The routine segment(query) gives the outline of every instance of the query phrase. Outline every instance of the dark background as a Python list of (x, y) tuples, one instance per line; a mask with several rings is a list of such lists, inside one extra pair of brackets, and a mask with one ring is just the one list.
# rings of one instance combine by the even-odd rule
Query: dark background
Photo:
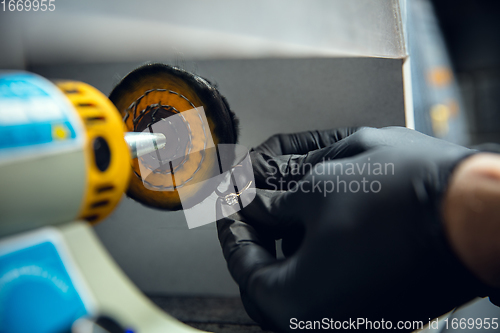
[(500, 142), (500, 2), (495, 0), (434, 0), (433, 4), (453, 63), (469, 117), (469, 127), (471, 131), (471, 138), (473, 143), (481, 143), (487, 141)]

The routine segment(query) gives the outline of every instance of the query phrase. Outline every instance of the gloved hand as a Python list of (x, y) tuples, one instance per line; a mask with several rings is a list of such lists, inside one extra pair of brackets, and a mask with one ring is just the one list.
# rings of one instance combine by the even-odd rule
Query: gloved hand
[[(236, 219), (221, 218), (217, 223), (219, 237), (230, 272), (238, 284), (245, 307), (251, 317), (266, 327), (281, 331), (292, 331), (302, 322), (327, 319), (358, 322), (358, 318), (372, 321), (391, 321), (394, 330), (399, 321), (422, 321), (425, 325), (430, 320), (445, 313), (477, 296), (486, 296), (488, 290), (461, 263), (449, 246), (441, 220), (441, 202), (451, 174), (456, 165), (476, 151), (430, 137), (409, 129), (392, 127), (380, 129), (368, 128), (307, 132), (297, 134), (273, 136), (251, 153), (257, 187), (286, 191), (259, 192), (251, 204), (244, 208)], [(286, 260), (277, 260), (267, 237), (291, 239)], [(360, 326), (366, 332), (370, 327)], [(418, 327), (405, 328), (410, 331)]]

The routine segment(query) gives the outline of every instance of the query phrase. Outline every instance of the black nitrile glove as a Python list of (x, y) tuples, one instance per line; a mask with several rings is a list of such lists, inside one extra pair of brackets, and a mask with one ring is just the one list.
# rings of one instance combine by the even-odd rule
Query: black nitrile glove
[[(294, 331), (300, 321), (333, 320), (358, 322), (358, 318), (374, 322), (391, 321), (394, 330), (399, 321), (429, 321), (478, 296), (486, 296), (487, 290), (462, 264), (451, 250), (444, 233), (441, 217), (441, 202), (454, 167), (476, 151), (430, 137), (409, 129), (396, 127), (379, 129), (369, 128), (323, 131), (274, 136), (251, 152), (257, 187), (288, 191), (258, 193), (253, 202), (242, 210), (236, 220), (225, 218), (217, 222), (219, 237), (230, 272), (240, 287), (242, 299), (250, 316), (266, 327), (281, 331)], [(277, 260), (267, 240), (270, 236), (276, 239), (291, 239), (286, 260)], [(370, 330), (370, 326), (359, 326), (362, 331)]]

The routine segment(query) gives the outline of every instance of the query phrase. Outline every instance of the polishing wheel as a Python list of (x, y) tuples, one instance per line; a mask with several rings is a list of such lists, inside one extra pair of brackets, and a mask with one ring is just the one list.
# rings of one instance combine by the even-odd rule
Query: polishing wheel
[[(132, 160), (132, 176), (127, 193), (130, 197), (147, 206), (167, 210), (178, 210), (197, 203), (214, 190), (206, 188), (210, 183), (204, 181), (220, 173), (220, 157), (217, 152), (217, 144), (236, 144), (238, 134), (238, 123), (226, 100), (210, 82), (196, 75), (175, 67), (161, 64), (149, 64), (140, 67), (125, 76), (113, 90), (109, 97), (120, 112), (128, 132), (147, 133), (160, 133), (166, 137), (166, 147)], [(183, 198), (182, 205), (178, 192), (183, 187)]]

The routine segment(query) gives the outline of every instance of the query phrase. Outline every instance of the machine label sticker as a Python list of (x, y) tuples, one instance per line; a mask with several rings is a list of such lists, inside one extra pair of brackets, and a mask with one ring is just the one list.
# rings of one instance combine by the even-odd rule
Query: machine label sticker
[(43, 333), (68, 331), (75, 320), (92, 312), (92, 299), (79, 274), (66, 251), (59, 234), (50, 228), (46, 228), (24, 236), (15, 236), (0, 243), (0, 327), (2, 332), (34, 332)]
[(67, 149), (73, 149), (83, 144), (83, 133), (81, 123), (74, 108), (58, 88), (50, 82), (41, 77), (29, 73), (17, 72), (9, 74), (0, 74), (0, 160), (17, 156), (31, 156), (49, 151), (55, 152)]

